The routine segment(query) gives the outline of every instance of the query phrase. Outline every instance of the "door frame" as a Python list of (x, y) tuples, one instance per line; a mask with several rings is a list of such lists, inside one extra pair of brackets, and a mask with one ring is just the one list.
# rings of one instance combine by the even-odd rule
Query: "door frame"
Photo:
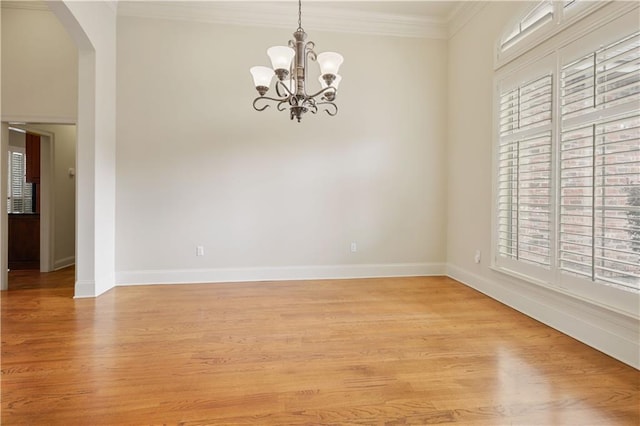
[[(54, 170), (55, 135), (53, 133), (33, 128), (34, 124), (30, 123), (18, 122), (21, 124), (9, 123), (3, 123), (3, 129), (5, 124), (7, 125), (7, 137), (10, 128), (14, 128), (40, 136), (40, 174), (41, 178), (40, 189), (40, 227), (39, 231), (40, 245), (40, 272), (49, 272), (53, 270), (54, 260), (54, 246), (55, 238), (54, 215), (55, 211)], [(2, 144), (3, 154), (4, 159), (8, 150), (8, 138), (7, 142)], [(8, 242), (8, 236), (7, 232), (3, 232), (3, 245)], [(2, 173), (3, 188), (6, 188), (5, 176), (6, 172)], [(6, 164), (7, 160), (5, 159), (0, 169), (6, 170)], [(7, 214), (6, 209), (3, 209), (2, 215), (6, 218)], [(8, 261), (3, 258), (3, 262)]]

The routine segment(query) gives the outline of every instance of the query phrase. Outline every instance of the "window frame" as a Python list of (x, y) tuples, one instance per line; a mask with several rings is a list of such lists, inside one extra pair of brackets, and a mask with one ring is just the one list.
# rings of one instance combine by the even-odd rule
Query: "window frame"
[[(593, 52), (601, 45), (621, 39), (633, 32), (619, 28), (634, 28), (637, 13), (628, 13), (639, 8), (637, 4), (607, 4), (606, 10), (582, 19), (606, 5), (577, 4), (562, 28), (557, 28), (554, 33), (543, 39), (539, 37), (524, 38), (513, 56), (502, 64), (498, 60), (494, 77), (493, 163), (492, 244), (491, 269), (552, 290), (635, 319), (639, 318), (639, 293), (619, 289), (564, 273), (559, 268), (559, 241), (558, 237), (560, 192), (557, 187), (559, 183), (559, 144), (562, 127), (562, 120), (560, 100), (560, 78), (563, 64), (571, 57), (577, 58), (580, 51)], [(535, 78), (536, 67), (541, 68), (542, 64), (549, 67), (553, 72), (552, 163), (552, 183), (551, 265), (549, 271), (542, 271), (538, 268), (500, 257), (498, 247), (499, 236), (498, 181), (501, 136), (500, 131), (500, 95), (511, 85)], [(563, 36), (547, 40), (563, 31)], [(613, 115), (609, 111), (600, 114)]]

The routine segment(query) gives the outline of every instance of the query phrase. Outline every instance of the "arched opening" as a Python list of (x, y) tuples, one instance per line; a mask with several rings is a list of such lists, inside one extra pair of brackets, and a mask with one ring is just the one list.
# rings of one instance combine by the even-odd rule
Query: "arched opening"
[[(78, 49), (78, 78), (76, 184), (76, 264), (75, 297), (95, 297), (113, 287), (115, 283), (114, 263), (115, 203), (115, 7), (108, 3), (48, 1), (47, 5), (71, 37)], [(3, 183), (6, 184), (6, 140), (9, 132), (7, 121), (12, 121), (3, 110), (2, 139), (2, 169)], [(7, 240), (3, 237), (0, 278), (0, 289), (7, 290)], [(7, 226), (7, 212), (2, 214), (2, 232), (6, 236)], [(1, 190), (6, 193), (6, 186)]]

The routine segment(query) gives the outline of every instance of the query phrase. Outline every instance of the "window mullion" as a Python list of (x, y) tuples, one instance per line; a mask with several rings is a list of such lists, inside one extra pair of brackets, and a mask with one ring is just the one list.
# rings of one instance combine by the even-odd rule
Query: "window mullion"
[(596, 256), (596, 246), (595, 242), (596, 234), (596, 204), (595, 200), (596, 196), (596, 185), (597, 167), (596, 163), (597, 159), (596, 146), (596, 126), (594, 123), (592, 126), (592, 170), (591, 201), (592, 208), (591, 215), (591, 266), (591, 280), (595, 282), (596, 276), (595, 272)]
[[(520, 199), (520, 140), (516, 140), (516, 169), (515, 188), (516, 194), (515, 198), (516, 202), (516, 230), (515, 235), (516, 239), (515, 243), (516, 251), (516, 255), (515, 259), (518, 260), (520, 259), (520, 210), (521, 206)], [(518, 89), (519, 94), (521, 89)]]

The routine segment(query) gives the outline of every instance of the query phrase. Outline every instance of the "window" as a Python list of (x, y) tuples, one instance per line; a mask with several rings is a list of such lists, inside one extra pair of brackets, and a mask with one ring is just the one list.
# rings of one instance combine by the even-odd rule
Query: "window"
[(561, 113), (562, 125), (560, 137), (560, 207), (559, 266), (562, 271), (590, 279), (635, 290), (640, 289), (640, 244), (638, 240), (640, 207), (636, 195), (640, 188), (640, 33), (636, 33), (605, 46), (562, 66), (561, 75)]
[(500, 96), (500, 133), (498, 189), (498, 251), (503, 257), (535, 264), (548, 268), (550, 264), (551, 184), (551, 151), (552, 75), (545, 75), (511, 89)]
[(32, 213), (32, 184), (26, 182), (26, 156), (24, 151), (20, 148), (10, 147), (8, 158), (8, 178), (7, 201), (7, 213)]
[(601, 8), (606, 6), (607, 2), (603, 1), (571, 0), (556, 1), (548, 0), (539, 0), (533, 7), (529, 7), (521, 17), (505, 33), (498, 42), (496, 48), (496, 62), (502, 65), (523, 54), (528, 50), (551, 38), (568, 26), (577, 22)]
[[(630, 293), (640, 294), (640, 33), (632, 13), (620, 13), (584, 34), (584, 28), (575, 31), (576, 36), (567, 42), (572, 33), (558, 35), (550, 39), (548, 50), (526, 53), (498, 71), (496, 81), (496, 192), (494, 226), (494, 265), (497, 269), (595, 302), (637, 316)], [(565, 2), (564, 7), (574, 7), (572, 2)]]
[(505, 50), (510, 48), (522, 39), (536, 30), (546, 23), (553, 20), (554, 8), (553, 4), (551, 0), (543, 0), (520, 20), (518, 22), (513, 29), (506, 34), (503, 38), (500, 45), (501, 50)]

